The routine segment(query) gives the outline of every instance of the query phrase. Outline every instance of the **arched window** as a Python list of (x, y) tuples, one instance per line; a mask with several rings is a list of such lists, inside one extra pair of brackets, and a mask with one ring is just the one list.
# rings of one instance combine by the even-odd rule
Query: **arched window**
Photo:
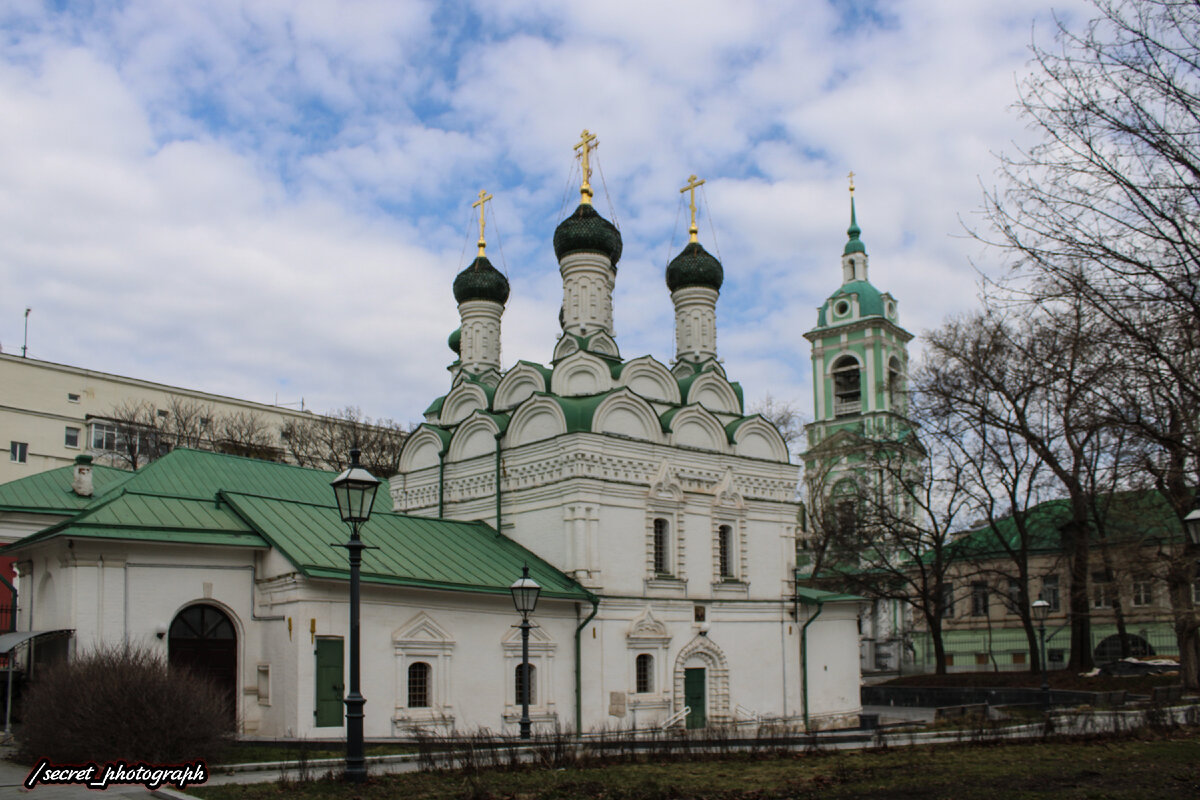
[(857, 414), (861, 412), (861, 372), (857, 361), (852, 356), (846, 355), (838, 359), (833, 366), (832, 371), (834, 394), (834, 414), (839, 417)]
[(653, 669), (653, 656), (649, 654), (640, 654), (636, 657), (635, 664), (635, 687), (636, 693), (643, 694), (654, 692)]
[(425, 708), (430, 706), (430, 675), (431, 669), (429, 664), (425, 662), (413, 662), (408, 668), (408, 708)]
[(653, 566), (655, 574), (670, 574), (669, 553), (669, 526), (667, 520), (662, 518), (655, 518), (653, 522)]
[(721, 525), (718, 529), (718, 550), (719, 576), (724, 579), (733, 578), (733, 538), (732, 527), (728, 525)]
[(536, 696), (536, 667), (532, 664), (526, 665), (518, 664), (515, 669), (515, 698), (517, 706), (522, 704), (525, 684), (523, 677), (526, 668), (528, 670), (529, 682), (529, 689), (528, 704), (535, 705), (537, 701)]

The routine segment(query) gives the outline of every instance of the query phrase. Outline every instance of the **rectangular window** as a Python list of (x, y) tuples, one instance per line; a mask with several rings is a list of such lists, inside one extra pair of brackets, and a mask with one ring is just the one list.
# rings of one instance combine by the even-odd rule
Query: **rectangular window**
[(728, 525), (721, 525), (718, 530), (718, 536), (719, 574), (722, 579), (730, 579), (734, 578), (732, 566), (732, 527)]
[(989, 612), (989, 590), (986, 582), (976, 582), (972, 584), (972, 603), (971, 610), (972, 616), (987, 616)]
[(669, 544), (668, 539), (669, 527), (666, 519), (656, 517), (653, 522), (653, 568), (655, 573), (661, 575), (669, 574)]
[(947, 582), (943, 584), (941, 600), (942, 614), (944, 618), (950, 618), (954, 616), (954, 598), (953, 583)]
[(1152, 579), (1150, 575), (1144, 574), (1134, 575), (1133, 581), (1132, 602), (1133, 607), (1144, 607), (1153, 604), (1153, 594)]
[(1009, 614), (1016, 614), (1017, 610), (1021, 608), (1021, 584), (1019, 580), (1010, 578), (1007, 585), (1007, 610)]
[(1050, 664), (1056, 664), (1060, 665), (1064, 663), (1065, 659), (1065, 650), (1061, 649), (1049, 649), (1047, 652), (1047, 659)]
[(28, 443), (24, 442), (10, 441), (10, 461), (18, 463), (27, 463), (28, 451)]
[(1093, 608), (1098, 609), (1109, 609), (1113, 607), (1114, 595), (1111, 576), (1107, 571), (1092, 572)]
[(1026, 663), (1026, 658), (1027, 654), (1024, 652), (1013, 652), (1012, 655), (1012, 664), (1017, 665), (1022, 665)]
[(118, 450), (119, 434), (116, 424), (104, 422), (92, 422), (91, 427), (91, 450), (114, 451)]
[(653, 656), (649, 654), (640, 654), (636, 657), (635, 666), (635, 692), (641, 694), (651, 693), (653, 690)]
[(69, 448), (78, 448), (80, 445), (80, 428), (76, 427), (68, 426), (65, 428), (64, 441), (64, 445)]
[(68, 393), (67, 398), (68, 398), (68, 402), (73, 403), (80, 403), (80, 395), (76, 393)]
[(987, 653), (975, 653), (975, 665), (987, 665), (989, 662), (989, 657)]
[(1041, 599), (1045, 600), (1050, 606), (1049, 610), (1051, 613), (1060, 611), (1059, 575), (1048, 575), (1042, 578), (1042, 586)]

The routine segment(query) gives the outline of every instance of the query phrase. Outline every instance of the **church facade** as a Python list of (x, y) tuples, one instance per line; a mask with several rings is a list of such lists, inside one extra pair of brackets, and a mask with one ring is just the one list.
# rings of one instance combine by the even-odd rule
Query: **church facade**
[[(362, 538), (376, 548), (363, 554), (362, 663), (368, 737), (406, 736), (418, 731), (517, 730), (521, 642), (508, 589), (526, 564), (543, 590), (530, 643), (531, 716), (535, 731), (686, 727), (769, 721), (810, 729), (856, 725), (860, 709), (857, 623), (860, 599), (797, 585), (798, 470), (773, 424), (744, 410), (742, 390), (717, 359), (717, 306), (724, 268), (697, 240), (694, 201), (689, 242), (666, 270), (667, 289), (676, 317), (676, 351), (667, 364), (651, 356), (622, 357), (613, 325), (612, 299), (622, 247), (620, 232), (591, 206), (588, 136), (579, 145), (583, 174), (580, 205), (555, 231), (553, 241), (563, 285), (560, 337), (546, 344), (550, 361), (501, 367), (501, 321), (511, 286), (486, 257), (482, 211), (478, 256), (452, 283), (462, 325), (449, 342), (456, 354), (447, 392), (432, 403), (401, 453), (401, 470), (379, 494)], [(274, 736), (327, 737), (339, 735), (348, 621), (344, 525), (338, 520), (327, 473), (209, 453), (178, 451), (77, 501), (51, 524), (9, 547), (21, 570), (22, 630), (69, 632), (69, 651), (126, 642), (159, 649), (170, 658), (200, 651), (219, 661), (243, 732)], [(41, 488), (0, 486), (0, 529), (7, 513), (24, 521), (73, 487), (70, 468), (44, 473)]]

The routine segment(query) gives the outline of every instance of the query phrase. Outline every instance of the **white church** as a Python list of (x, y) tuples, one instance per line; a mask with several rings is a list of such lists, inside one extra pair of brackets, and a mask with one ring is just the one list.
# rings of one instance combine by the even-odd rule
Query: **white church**
[[(717, 352), (717, 305), (724, 269), (698, 242), (693, 201), (689, 242), (667, 268), (666, 281), (675, 317), (676, 351), (666, 364), (650, 355), (624, 359), (613, 331), (612, 298), (622, 246), (621, 233), (591, 205), (589, 153), (595, 139), (586, 134), (577, 149), (582, 163), (581, 203), (554, 231), (553, 244), (563, 283), (561, 330), (547, 363), (501, 363), (502, 317), (511, 286), (486, 258), (482, 210), (478, 256), (452, 283), (462, 323), (450, 340), (456, 355), (447, 392), (432, 403), (402, 452), (401, 467), (365, 524), (362, 605), (362, 687), (368, 738), (481, 729), (514, 735), (518, 724), (521, 641), (509, 588), (526, 564), (542, 589), (530, 642), (530, 716), (536, 731), (710, 726), (774, 721), (801, 729), (856, 726), (859, 715), (859, 598), (796, 586), (797, 471), (777, 430), (761, 416), (745, 414), (741, 387), (727, 377)], [(0, 537), (15, 541), (0, 554), (16, 558), (19, 579), (18, 630), (33, 638), (33, 661), (129, 642), (160, 650), (173, 662), (200, 666), (228, 687), (231, 717), (245, 735), (334, 739), (343, 734), (348, 630), (347, 528), (339, 519), (327, 472), (181, 448), (132, 474), (80, 462), (0, 486)]]

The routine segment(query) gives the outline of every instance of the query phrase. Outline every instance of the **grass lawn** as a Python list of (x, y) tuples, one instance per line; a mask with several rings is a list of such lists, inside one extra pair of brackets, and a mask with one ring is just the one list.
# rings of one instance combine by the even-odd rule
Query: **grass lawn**
[(698, 798), (817, 798), (829, 800), (853, 797), (973, 800), (1111, 798), (1200, 798), (1200, 732), (1192, 730), (1120, 740), (897, 748), (884, 751), (801, 754), (778, 757), (737, 757), (666, 763), (630, 763), (588, 768), (492, 770), (378, 776), (357, 787), (329, 779), (310, 783), (239, 785), (189, 788), (189, 793), (213, 800), (257, 800), (269, 798), (382, 800), (386, 798), (487, 798), (523, 800)]

